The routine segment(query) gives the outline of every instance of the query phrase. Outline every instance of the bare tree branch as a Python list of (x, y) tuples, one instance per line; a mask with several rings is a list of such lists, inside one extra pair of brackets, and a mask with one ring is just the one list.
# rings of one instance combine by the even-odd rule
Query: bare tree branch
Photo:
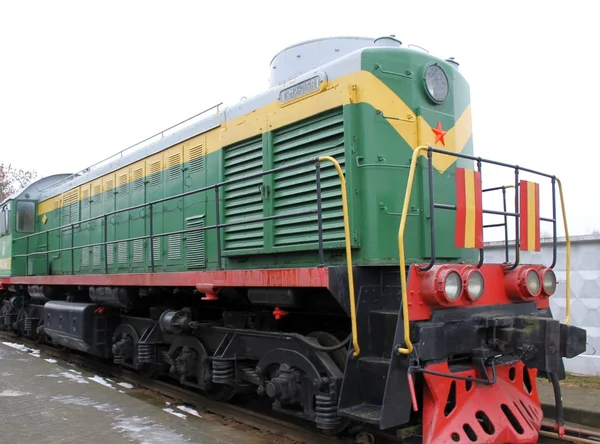
[(0, 202), (17, 191), (23, 188), (30, 183), (33, 179), (37, 178), (37, 173), (34, 171), (30, 171), (13, 167), (11, 164), (6, 164), (0, 161)]

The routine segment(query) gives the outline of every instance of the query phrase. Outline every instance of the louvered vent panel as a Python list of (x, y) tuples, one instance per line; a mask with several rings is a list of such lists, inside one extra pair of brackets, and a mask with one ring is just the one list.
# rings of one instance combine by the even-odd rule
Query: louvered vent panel
[(176, 152), (168, 157), (168, 180), (173, 180), (182, 178), (181, 154)]
[(118, 250), (117, 255), (118, 259), (117, 259), (119, 264), (126, 264), (128, 261), (127, 242), (120, 242), (116, 245), (118, 245)]
[(200, 144), (191, 148), (189, 153), (190, 165), (190, 169), (191, 173), (201, 171), (204, 169), (204, 148), (202, 144)]
[[(205, 245), (205, 231), (186, 232), (186, 265), (187, 269), (206, 268)], [(205, 227), (204, 226), (204, 218), (196, 218), (186, 220), (186, 230), (191, 230)]]
[(101, 246), (93, 246), (92, 249), (93, 266), (97, 267), (101, 265)]
[[(227, 223), (244, 221), (263, 217), (263, 201), (259, 188), (263, 181), (262, 176), (224, 186), (224, 218)], [(225, 148), (224, 157), (224, 173), (226, 181), (262, 171), (262, 138), (261, 136)], [(232, 250), (263, 247), (263, 222), (256, 222), (242, 224), (224, 228), (225, 250)]]
[(107, 261), (108, 265), (112, 265), (114, 260), (114, 245), (116, 244), (112, 243), (114, 244), (109, 244), (107, 247)]
[(181, 234), (173, 234), (168, 236), (168, 260), (177, 260), (181, 258)]
[(155, 186), (160, 184), (161, 182), (161, 161), (155, 161), (150, 164), (150, 170), (149, 185), (151, 186)]
[(142, 239), (137, 239), (133, 241), (133, 261), (139, 263), (139, 262), (143, 262), (144, 258), (144, 240)]
[[(277, 167), (306, 159), (325, 155), (334, 157), (345, 172), (344, 153), (344, 123), (342, 109), (337, 109), (276, 131), (274, 135), (274, 166)], [(275, 214), (316, 209), (316, 185), (315, 166), (312, 164), (301, 168), (276, 173), (273, 193)], [(323, 219), (323, 241), (344, 241), (343, 217), (340, 184), (336, 170), (330, 162), (322, 162), (321, 167), (321, 184)], [(318, 239), (317, 214), (279, 219), (275, 221), (274, 242), (276, 246), (281, 246), (316, 243)]]
[(138, 168), (134, 170), (133, 175), (133, 191), (135, 192), (140, 191), (144, 189), (144, 172), (143, 168)]
[(86, 268), (89, 266), (89, 262), (90, 252), (89, 247), (86, 246), (81, 249), (81, 264), (82, 268)]
[[(159, 262), (161, 258), (161, 240), (162, 238), (155, 237), (152, 242), (153, 246), (152, 251), (154, 262), (155, 264)], [(150, 262), (151, 256), (150, 258), (151, 254), (150, 248), (148, 248), (148, 258)]]
[(62, 212), (63, 216), (62, 221), (63, 225), (79, 221), (79, 191), (80, 190), (76, 189), (63, 194), (63, 205)]
[(128, 174), (120, 174), (119, 177), (118, 181), (119, 185), (118, 186), (118, 190), (117, 190), (120, 195), (124, 195), (128, 193)]
[(95, 205), (97, 205), (101, 203), (102, 199), (102, 190), (101, 185), (95, 185), (93, 188), (93, 194), (92, 198)]
[(110, 201), (114, 199), (114, 181), (115, 180), (111, 179), (105, 182), (105, 201)]

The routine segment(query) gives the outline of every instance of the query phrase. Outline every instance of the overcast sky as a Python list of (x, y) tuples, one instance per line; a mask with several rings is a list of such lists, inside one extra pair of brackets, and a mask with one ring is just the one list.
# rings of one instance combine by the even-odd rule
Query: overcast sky
[[(416, 44), (443, 58), (454, 56), (471, 86), (474, 142), (477, 155), (537, 168), (559, 176), (564, 181), (571, 234), (584, 234), (600, 228), (600, 206), (596, 205), (598, 166), (599, 101), (597, 8), (592, 1), (547, 2), (535, 1), (468, 2), (464, 1), (331, 1), (320, 3), (262, 1), (246, 2), (170, 2), (126, 1), (83, 2), (51, 1), (0, 2), (0, 159), (45, 175), (79, 170), (218, 102), (231, 103), (267, 88), (271, 58), (284, 47), (307, 39), (341, 35), (379, 36), (393, 34), (405, 44)], [(509, 172), (504, 176), (508, 182), (514, 178)]]

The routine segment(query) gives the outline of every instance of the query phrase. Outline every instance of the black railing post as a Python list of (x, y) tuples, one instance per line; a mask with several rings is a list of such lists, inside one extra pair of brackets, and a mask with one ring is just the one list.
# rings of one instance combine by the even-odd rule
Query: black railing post
[(107, 235), (108, 237), (108, 231), (107, 224), (108, 222), (107, 215), (104, 215), (104, 255), (105, 261), (104, 259), (105, 265), (105, 274), (108, 274), (108, 246), (107, 241), (108, 243)]
[(552, 215), (553, 221), (553, 259), (550, 268), (554, 268), (556, 264), (557, 258), (557, 220), (556, 197), (556, 178), (553, 176), (551, 180), (552, 186), (552, 211), (553, 217)]
[(149, 249), (150, 247), (150, 268), (152, 273), (154, 273), (155, 269), (154, 260), (154, 244), (153, 239), (154, 241), (153, 230), (153, 204), (149, 202), (149, 224), (150, 234), (149, 238), (150, 242)]
[(216, 231), (217, 253), (217, 266), (220, 271), (222, 268), (222, 259), (221, 242), (220, 219), (220, 203), (219, 188), (218, 183), (215, 187), (215, 205), (216, 227)]
[(520, 219), (519, 196), (519, 167), (517, 164), (515, 167), (515, 259), (514, 264), (507, 268), (509, 270), (514, 270), (518, 266), (520, 259)]
[[(476, 268), (480, 268), (483, 264), (484, 260), (484, 249), (483, 247), (479, 249), (479, 261)], [(477, 162), (477, 166), (480, 177), (481, 182), (483, 182), (482, 179), (481, 173), (482, 167), (482, 163), (481, 158), (478, 158)], [(483, 207), (482, 210), (482, 218), (483, 216)], [(483, 238), (483, 234), (482, 232), (482, 236)], [(483, 221), (482, 224), (483, 226)], [(482, 230), (483, 232), (483, 227)]]
[(74, 274), (74, 252), (75, 248), (74, 241), (74, 224), (71, 224), (71, 251), (70, 249), (71, 255), (71, 274)]
[(433, 164), (432, 160), (433, 152), (430, 146), (427, 153), (428, 171), (429, 201), (430, 221), (431, 227), (430, 232), (431, 256), (430, 261), (428, 265), (420, 268), (421, 271), (425, 271), (430, 270), (434, 266), (436, 257), (435, 238), (435, 206), (434, 197), (433, 174)]
[(503, 217), (504, 219), (505, 249), (505, 262), (508, 263), (509, 261), (509, 255), (508, 232), (508, 219), (507, 212), (506, 191), (506, 187), (502, 186), (503, 202), (503, 209), (504, 213), (505, 213)]
[(317, 204), (318, 233), (319, 262), (321, 267), (325, 266), (324, 253), (323, 236), (322, 213), (322, 207), (321, 184), (321, 163), (317, 158), (315, 165), (316, 182)]
[(50, 271), (49, 254), (50, 249), (49, 240), (49, 230), (47, 230), (46, 233), (46, 274), (49, 275), (50, 275)]

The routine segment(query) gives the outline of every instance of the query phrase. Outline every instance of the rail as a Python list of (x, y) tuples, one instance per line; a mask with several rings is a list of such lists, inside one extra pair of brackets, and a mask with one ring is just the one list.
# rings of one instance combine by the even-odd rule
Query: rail
[[(340, 182), (343, 217), (350, 307), (351, 315), (352, 340), (354, 351), (354, 356), (358, 356), (360, 352), (358, 337), (355, 294), (354, 286), (349, 216), (345, 176), (339, 162), (331, 156), (322, 156), (250, 174), (172, 196), (133, 206), (108, 212), (101, 215), (13, 239), (13, 243), (26, 242), (26, 253), (13, 255), (14, 259), (24, 259), (26, 263), (26, 271), (29, 257), (34, 256), (45, 255), (47, 273), (49, 269), (49, 255), (62, 252), (71, 252), (71, 273), (75, 274), (74, 263), (74, 250), (93, 247), (104, 247), (104, 273), (109, 274), (107, 246), (117, 243), (149, 239), (150, 263), (150, 271), (155, 272), (155, 264), (153, 239), (179, 234), (203, 232), (212, 229), (216, 229), (217, 259), (217, 268), (222, 270), (221, 229), (232, 226), (241, 225), (313, 214), (317, 214), (318, 246), (319, 262), (320, 266), (325, 266), (324, 249), (321, 181), (321, 162), (330, 162), (336, 170)], [(300, 211), (281, 213), (277, 215), (243, 220), (234, 222), (221, 223), (219, 190), (224, 186), (247, 181), (251, 179), (297, 168), (313, 164), (315, 168), (316, 192), (316, 208)], [(161, 233), (153, 233), (153, 206), (161, 203), (190, 196), (214, 189), (215, 197), (215, 224), (207, 226)], [(108, 218), (122, 212), (148, 208), (149, 228), (150, 233), (145, 235), (123, 239), (108, 240), (107, 226)], [(39, 236), (45, 236), (46, 244), (49, 248), (49, 237), (50, 233), (62, 230), (70, 230), (71, 238), (71, 246), (47, 251), (29, 252), (30, 239)], [(103, 241), (75, 246), (74, 237), (74, 227), (101, 219), (104, 226)]]
[[(513, 187), (518, 191), (519, 183), (519, 172), (525, 172), (550, 179), (552, 186), (552, 218), (540, 217), (540, 221), (551, 222), (553, 226), (553, 258), (550, 268), (555, 268), (557, 256), (557, 219), (555, 186), (558, 184), (566, 241), (566, 311), (565, 324), (569, 323), (570, 315), (570, 244), (562, 184), (560, 180), (555, 176), (520, 166), (455, 152), (448, 151), (427, 146), (418, 146), (413, 153), (407, 183), (398, 234), (398, 240), (402, 303), (405, 347), (398, 346), (397, 351), (402, 354), (411, 354), (414, 348), (410, 338), (407, 288), (406, 275), (406, 261), (404, 247), (404, 239), (409, 203), (411, 196), (415, 173), (419, 156), (425, 151), (427, 152), (428, 185), (429, 195), (431, 254), (429, 264), (419, 267), (423, 272), (432, 268), (436, 262), (435, 235), (435, 209), (456, 211), (457, 205), (440, 204), (435, 202), (434, 198), (433, 175), (433, 165), (432, 158), (434, 153), (475, 161), (477, 165), (477, 170), (481, 173), (483, 163), (514, 169), (515, 175), (515, 181), (514, 186), (504, 186), (481, 190), (488, 192), (502, 189), (505, 194), (506, 188)], [(519, 254), (520, 248), (519, 240), (520, 232), (519, 219), (520, 215), (519, 202), (519, 193), (515, 191), (515, 210), (511, 212), (507, 211), (505, 198), (504, 202), (504, 211), (482, 209), (483, 213), (503, 216), (505, 220), (504, 224), (495, 224), (491, 226), (505, 226), (506, 246), (508, 242), (508, 234), (507, 223), (508, 217), (515, 217), (515, 262), (505, 267), (509, 270), (515, 269), (519, 264), (520, 258)], [(477, 268), (481, 267), (484, 261), (484, 250), (480, 247)], [(508, 264), (508, 246), (507, 246), (506, 253)]]

